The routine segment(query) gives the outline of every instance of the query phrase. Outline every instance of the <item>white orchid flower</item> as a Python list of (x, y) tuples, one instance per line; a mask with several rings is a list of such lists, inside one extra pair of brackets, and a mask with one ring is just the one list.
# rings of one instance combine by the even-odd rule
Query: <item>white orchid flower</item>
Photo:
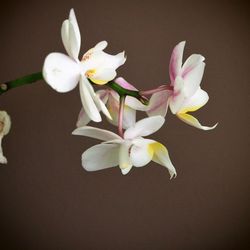
[(169, 70), (172, 90), (166, 90), (153, 94), (150, 101), (148, 112), (149, 115), (155, 115), (157, 114), (165, 116), (169, 105), (171, 112), (183, 121), (188, 124), (197, 128), (204, 130), (210, 130), (216, 127), (217, 124), (211, 127), (206, 126), (202, 126), (198, 120), (193, 116), (187, 113), (195, 111), (199, 109), (205, 105), (209, 99), (207, 92), (201, 89), (200, 86), (204, 71), (205, 65), (203, 56), (198, 54), (192, 54), (182, 65), (183, 54), (185, 45), (185, 41), (178, 44), (174, 49), (171, 56)]
[(139, 167), (145, 166), (152, 160), (157, 163), (166, 167), (170, 174), (170, 178), (176, 176), (176, 171), (169, 157), (167, 149), (160, 143), (150, 139), (145, 139), (144, 137), (152, 134), (161, 128), (165, 120), (162, 116), (153, 116), (141, 120), (137, 122), (131, 127), (126, 130), (123, 138), (113, 132), (88, 126), (78, 128), (72, 132), (75, 135), (80, 135), (95, 138), (105, 142), (94, 146), (85, 151), (82, 155), (82, 167), (88, 171), (95, 171), (113, 167), (119, 165), (121, 172), (125, 175), (131, 170), (132, 166)]
[[(116, 92), (111, 89), (106, 89), (104, 90), (100, 90), (96, 92), (96, 93), (106, 106), (112, 118), (107, 120), (112, 124), (116, 126), (118, 125), (119, 107), (119, 100), (120, 98), (117, 92)], [(126, 129), (132, 126), (133, 126), (136, 121), (136, 110), (145, 111), (147, 108), (147, 106), (142, 104), (140, 101), (135, 98), (131, 96), (127, 96), (125, 101), (123, 117), (123, 128)], [(83, 108), (82, 108), (79, 114), (76, 126), (81, 127), (87, 125), (91, 120)], [(116, 79), (115, 78), (115, 82), (124, 88), (128, 89), (129, 90), (137, 90), (134, 86), (127, 82), (124, 78), (120, 77)]]
[(101, 117), (98, 110), (101, 110), (107, 117), (111, 118), (107, 109), (104, 104), (97, 95), (96, 95), (92, 86), (88, 80), (89, 79), (96, 84), (102, 85), (115, 78), (116, 74), (116, 69), (120, 66), (125, 63), (126, 59), (123, 52), (116, 55), (109, 55), (103, 51), (107, 46), (107, 42), (105, 41), (100, 42), (93, 48), (87, 51), (83, 56), (81, 60), (78, 59), (81, 42), (81, 37), (76, 17), (73, 9), (70, 9), (69, 19), (65, 20), (62, 25), (61, 34), (63, 43), (68, 55), (60, 53), (51, 53), (46, 57), (43, 68), (43, 76), (46, 82), (54, 89), (59, 92), (68, 92), (75, 88), (79, 81), (81, 100), (84, 108), (89, 117), (96, 122), (101, 122)]
[(5, 164), (7, 163), (7, 159), (3, 154), (2, 145), (2, 141), (3, 137), (9, 133), (11, 126), (11, 121), (9, 115), (4, 111), (0, 111), (0, 162), (1, 164)]

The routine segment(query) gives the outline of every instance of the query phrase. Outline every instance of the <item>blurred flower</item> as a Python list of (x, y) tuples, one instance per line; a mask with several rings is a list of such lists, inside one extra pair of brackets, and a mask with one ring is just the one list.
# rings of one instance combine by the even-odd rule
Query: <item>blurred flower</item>
[(200, 123), (196, 118), (188, 113), (198, 110), (206, 104), (209, 98), (208, 94), (200, 88), (201, 81), (203, 76), (205, 64), (204, 61), (204, 57), (198, 54), (193, 54), (182, 64), (183, 53), (185, 44), (185, 42), (180, 42), (174, 49), (170, 61), (169, 71), (171, 83), (170, 86), (173, 89), (166, 90), (153, 94), (150, 101), (148, 112), (149, 116), (158, 114), (164, 116), (166, 115), (167, 109), (169, 105), (171, 112), (183, 121), (188, 124), (197, 128), (204, 130), (209, 130), (215, 128), (217, 124), (211, 127), (203, 126)]
[(80, 135), (95, 138), (105, 142), (94, 146), (85, 151), (82, 155), (82, 167), (88, 171), (93, 171), (100, 170), (119, 165), (121, 172), (125, 175), (131, 170), (132, 166), (139, 167), (147, 165), (151, 160), (166, 167), (170, 174), (170, 178), (176, 176), (176, 171), (170, 160), (167, 149), (160, 143), (150, 139), (145, 139), (144, 137), (152, 134), (161, 128), (165, 120), (162, 116), (155, 116), (146, 118), (139, 121), (125, 131), (123, 138), (112, 132), (105, 130), (87, 126), (78, 128), (72, 132), (75, 135)]
[(103, 51), (107, 46), (107, 42), (103, 41), (99, 43), (93, 48), (87, 51), (82, 57), (81, 61), (78, 59), (81, 42), (81, 37), (76, 17), (73, 9), (70, 10), (69, 18), (64, 21), (62, 25), (61, 34), (63, 43), (68, 55), (60, 53), (51, 53), (46, 57), (43, 68), (43, 75), (46, 82), (54, 89), (59, 92), (68, 92), (75, 88), (79, 81), (81, 100), (84, 108), (89, 117), (96, 122), (101, 122), (101, 117), (98, 110), (101, 110), (107, 117), (111, 118), (107, 109), (104, 104), (95, 93), (91, 83), (87, 80), (89, 79), (96, 84), (102, 85), (115, 78), (116, 74), (116, 69), (123, 64), (124, 64), (126, 59), (123, 52), (116, 55), (109, 55)]
[(4, 136), (8, 134), (11, 127), (11, 121), (9, 116), (6, 111), (0, 111), (0, 162), (1, 164), (5, 164), (7, 163), (7, 159), (6, 158), (3, 154), (2, 145), (2, 140)]
[[(104, 90), (100, 90), (96, 92), (96, 93), (106, 106), (112, 118), (107, 120), (112, 124), (116, 126), (118, 125), (119, 105), (119, 101), (120, 97), (119, 97), (118, 93), (111, 89), (106, 89)], [(125, 102), (123, 117), (123, 128), (126, 129), (133, 125), (135, 125), (134, 124), (136, 120), (136, 110), (145, 111), (147, 108), (147, 106), (143, 105), (140, 101), (135, 98), (131, 96), (127, 96)], [(82, 108), (79, 114), (78, 119), (76, 126), (79, 127), (87, 125), (91, 120), (83, 108)], [(131, 90), (137, 90), (134, 86), (127, 82), (124, 78), (120, 77), (116, 79), (115, 78), (115, 82), (124, 88)]]

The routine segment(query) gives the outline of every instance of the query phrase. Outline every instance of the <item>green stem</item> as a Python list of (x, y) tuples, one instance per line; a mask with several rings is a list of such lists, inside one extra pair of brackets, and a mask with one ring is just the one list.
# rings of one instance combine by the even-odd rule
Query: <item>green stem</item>
[[(43, 77), (42, 72), (38, 72), (33, 74), (22, 77), (12, 81), (10, 81), (0, 84), (0, 95), (6, 92), (11, 89), (28, 84), (30, 84), (40, 80), (43, 80)], [(136, 98), (142, 103), (146, 105), (148, 104), (148, 99), (140, 94), (139, 91), (135, 91), (126, 89), (122, 87), (113, 81), (111, 81), (106, 84), (106, 85), (115, 91), (121, 96), (131, 96)]]
[(121, 86), (115, 82), (113, 81), (111, 81), (106, 84), (106, 85), (110, 87), (110, 88), (114, 90), (121, 96), (130, 96), (134, 97), (139, 100), (139, 101), (145, 105), (148, 105), (148, 99), (140, 94), (139, 91), (135, 91), (126, 89)]
[(0, 94), (2, 94), (13, 88), (14, 88), (28, 84), (30, 84), (39, 80), (41, 80), (43, 79), (42, 72), (37, 72), (39, 73), (36, 73), (22, 77), (12, 81), (10, 81), (0, 84)]

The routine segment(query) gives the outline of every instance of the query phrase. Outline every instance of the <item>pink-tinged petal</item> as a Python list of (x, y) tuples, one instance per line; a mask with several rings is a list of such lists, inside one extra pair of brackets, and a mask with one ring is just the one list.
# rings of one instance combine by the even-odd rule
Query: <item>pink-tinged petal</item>
[(200, 88), (195, 92), (195, 94), (189, 98), (186, 99), (181, 108), (179, 112), (179, 113), (183, 113), (192, 112), (197, 110), (204, 106), (208, 101), (209, 99), (209, 97), (206, 91), (205, 91)]
[(215, 128), (218, 124), (217, 122), (214, 126), (210, 127), (201, 125), (199, 121), (196, 118), (189, 114), (185, 113), (180, 113), (176, 115), (178, 116), (177, 117), (187, 124), (195, 127), (202, 130), (211, 130)]
[(80, 68), (79, 66), (74, 60), (67, 56), (61, 53), (50, 53), (45, 59), (43, 67), (43, 76), (46, 82), (54, 89), (58, 92), (66, 92), (70, 91), (75, 88), (79, 81), (80, 77)]
[(178, 76), (175, 80), (174, 87), (174, 93), (170, 96), (168, 100), (169, 100), (169, 106), (172, 113), (175, 114), (180, 110), (182, 106), (185, 101), (186, 95), (185, 97), (184, 86), (184, 82), (182, 78)]
[(170, 61), (169, 70), (170, 77), (171, 83), (172, 84), (174, 83), (176, 76), (180, 73), (182, 64), (183, 53), (185, 45), (185, 41), (183, 41), (178, 44), (177, 44), (173, 50)]
[(112, 118), (112, 120), (108, 119), (109, 122), (114, 125), (117, 126), (118, 122), (119, 105), (119, 100), (115, 99), (112, 94), (109, 94), (109, 97), (107, 103), (106, 102), (107, 108)]
[(79, 135), (93, 138), (98, 139), (103, 141), (120, 140), (118, 141), (122, 140), (122, 138), (116, 134), (110, 131), (93, 127), (89, 126), (85, 126), (76, 129), (71, 133), (74, 135)]
[(122, 87), (126, 89), (131, 90), (137, 91), (137, 89), (131, 84), (124, 79), (125, 78), (120, 77), (118, 78), (117, 79), (116, 77), (115, 82), (118, 84)]
[(163, 90), (152, 95), (150, 99), (147, 111), (148, 116), (153, 116), (160, 115), (164, 117), (165, 117), (167, 112), (168, 106), (169, 101), (168, 100), (172, 93), (172, 91), (164, 90)]
[(117, 166), (119, 163), (119, 156), (118, 158), (119, 152), (119, 145), (117, 144), (99, 144), (92, 147), (85, 151), (82, 155), (82, 165), (85, 170), (90, 171), (94, 171), (106, 169), (108, 168)]
[(106, 90), (98, 90), (96, 93), (96, 94), (103, 102), (105, 105), (107, 103), (109, 95), (109, 90), (105, 89)]

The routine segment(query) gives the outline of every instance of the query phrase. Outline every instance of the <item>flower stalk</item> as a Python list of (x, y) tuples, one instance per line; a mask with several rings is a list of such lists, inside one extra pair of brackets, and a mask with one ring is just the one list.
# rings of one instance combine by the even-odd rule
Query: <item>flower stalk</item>
[[(44, 80), (42, 73), (43, 72), (37, 72), (17, 79), (0, 84), (0, 95), (14, 88), (28, 84), (31, 84), (40, 80)], [(142, 104), (147, 105), (149, 101), (148, 100), (147, 98), (141, 95), (139, 91), (127, 90), (129, 89), (124, 88), (118, 84), (113, 81), (109, 81), (106, 85), (110, 88), (117, 92), (120, 96), (130, 96), (134, 97), (139, 100)], [(93, 84), (94, 84), (89, 78), (88, 80)]]
[(123, 117), (125, 102), (126, 95), (120, 95), (119, 105), (119, 109), (118, 124), (118, 131), (119, 135), (123, 138)]

